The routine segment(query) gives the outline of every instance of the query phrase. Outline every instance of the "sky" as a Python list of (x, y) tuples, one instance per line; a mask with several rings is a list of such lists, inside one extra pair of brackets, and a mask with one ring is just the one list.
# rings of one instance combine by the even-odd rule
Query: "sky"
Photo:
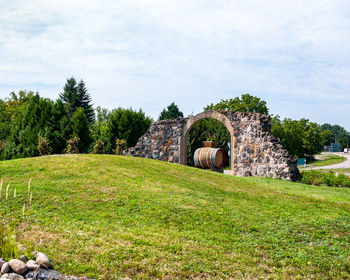
[(0, 0), (0, 98), (6, 98), (11, 91), (28, 90), (39, 91), (41, 96), (56, 99), (62, 90), (67, 78), (73, 76), (78, 80), (84, 80), (95, 105), (111, 109), (119, 107), (141, 109), (156, 120), (163, 108), (174, 102), (185, 115), (200, 113), (206, 105), (249, 93), (266, 101), (271, 114), (295, 119), (306, 118), (319, 123), (340, 124), (350, 131), (350, 0), (210, 0), (23, 0)]

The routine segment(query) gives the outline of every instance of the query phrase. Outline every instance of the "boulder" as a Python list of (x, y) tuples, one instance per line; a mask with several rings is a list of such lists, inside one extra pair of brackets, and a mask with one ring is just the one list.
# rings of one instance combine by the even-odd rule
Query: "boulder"
[(26, 265), (27, 265), (28, 269), (31, 271), (38, 270), (39, 268), (39, 266), (37, 262), (33, 260), (29, 260)]
[(18, 280), (25, 279), (20, 275), (15, 273), (12, 273), (8, 274), (3, 274), (0, 279), (3, 280), (1, 279), (14, 280)]
[(9, 262), (9, 264), (12, 269), (15, 273), (21, 274), (25, 273), (28, 269), (26, 265), (23, 261), (15, 259), (11, 259)]
[(53, 267), (52, 263), (51, 262), (47, 256), (43, 253), (39, 252), (40, 253), (37, 253), (36, 257), (36, 261), (38, 265), (42, 268), (52, 269)]
[(6, 261), (2, 258), (0, 258), (0, 271), (2, 267), (2, 266), (5, 262)]
[(1, 273), (3, 274), (6, 274), (11, 272), (11, 268), (8, 262), (6, 262), (2, 265), (1, 269)]

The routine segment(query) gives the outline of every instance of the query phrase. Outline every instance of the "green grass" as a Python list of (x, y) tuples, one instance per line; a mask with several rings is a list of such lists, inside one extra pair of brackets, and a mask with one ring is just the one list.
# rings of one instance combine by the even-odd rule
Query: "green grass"
[[(308, 163), (308, 167), (318, 167), (330, 165), (337, 164), (345, 161), (346, 159), (346, 157), (330, 154), (320, 154), (322, 155), (317, 155), (322, 159), (317, 159), (309, 164)], [(301, 166), (297, 168), (303, 169), (303, 167)]]
[[(5, 221), (16, 228), (19, 239), (29, 241), (36, 250), (42, 250), (53, 260), (56, 269), (69, 274), (84, 275), (101, 279), (116, 279), (128, 277), (134, 279), (166, 278), (199, 279), (350, 279), (350, 189), (309, 186), (280, 180), (257, 178), (243, 178), (152, 160), (106, 155), (65, 155), (22, 159), (0, 162), (0, 177), (4, 179), (4, 184), (10, 183), (10, 189), (17, 188), (17, 198), (10, 197), (8, 201), (1, 198), (0, 211)], [(27, 183), (32, 177), (33, 206), (22, 215), (22, 206), (28, 199)]]

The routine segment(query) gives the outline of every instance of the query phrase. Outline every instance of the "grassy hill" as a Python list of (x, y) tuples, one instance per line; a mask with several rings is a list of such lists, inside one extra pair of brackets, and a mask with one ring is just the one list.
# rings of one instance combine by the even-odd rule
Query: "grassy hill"
[[(261, 178), (239, 178), (183, 166), (151, 160), (107, 155), (62, 155), (22, 159), (0, 162), (0, 178), (4, 179), (4, 187), (10, 182), (9, 200), (5, 201), (3, 187), (0, 203), (1, 218), (16, 227), (20, 240), (30, 241), (36, 249), (44, 251), (53, 260), (56, 269), (70, 274), (85, 275), (101, 279), (137, 278), (254, 279), (350, 279), (350, 189), (307, 186), (301, 184)], [(32, 178), (31, 189), (33, 193), (32, 206), (22, 217), (23, 202), (28, 208), (28, 180)], [(15, 187), (17, 198), (12, 196)]]

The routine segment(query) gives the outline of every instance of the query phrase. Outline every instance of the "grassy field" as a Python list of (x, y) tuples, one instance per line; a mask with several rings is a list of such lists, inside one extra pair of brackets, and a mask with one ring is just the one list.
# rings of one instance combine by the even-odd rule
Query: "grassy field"
[[(0, 176), (6, 185), (10, 181), (9, 198), (6, 202), (4, 187), (0, 203), (0, 212), (5, 221), (16, 227), (20, 241), (30, 241), (35, 249), (44, 251), (53, 261), (56, 269), (70, 274), (85, 275), (101, 279), (118, 279), (128, 277), (134, 279), (166, 278), (199, 279), (350, 279), (350, 189), (310, 186), (278, 180), (261, 178), (241, 178), (158, 161), (108, 155), (63, 155), (23, 159), (0, 162)], [(32, 207), (22, 214), (23, 202), (28, 203), (28, 181), (32, 177), (31, 190), (33, 194)], [(16, 199), (12, 196), (16, 187)]]
[[(308, 167), (318, 167), (336, 164), (343, 162), (346, 160), (346, 157), (341, 156), (337, 155), (329, 154), (322, 154), (317, 156), (321, 159), (317, 159), (309, 164), (308, 163)], [(303, 165), (298, 168), (303, 169)]]

